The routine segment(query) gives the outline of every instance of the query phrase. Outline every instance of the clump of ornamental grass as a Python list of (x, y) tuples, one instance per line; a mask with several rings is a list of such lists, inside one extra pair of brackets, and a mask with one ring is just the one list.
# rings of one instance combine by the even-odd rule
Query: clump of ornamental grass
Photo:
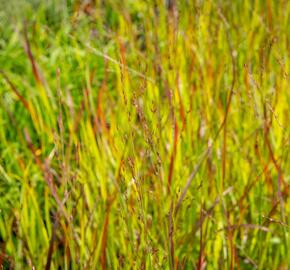
[(0, 21), (0, 186), (0, 264), (3, 269), (287, 269), (289, 237), (288, 227), (290, 206), (288, 198), (289, 168), (289, 117), (290, 101), (289, 82), (289, 29), (290, 3), (286, 1), (112, 1), (62, 1), (13, 1), (1, 4)]

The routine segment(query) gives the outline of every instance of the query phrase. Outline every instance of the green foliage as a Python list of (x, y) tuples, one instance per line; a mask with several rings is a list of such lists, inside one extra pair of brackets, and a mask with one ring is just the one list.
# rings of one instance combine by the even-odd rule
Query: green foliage
[(289, 211), (288, 187), (290, 178), (289, 154), (290, 110), (289, 73), (290, 2), (269, 0), (221, 1), (152, 0), (144, 1), (123, 0), (93, 1), (0, 1), (0, 258), (3, 269), (289, 269)]

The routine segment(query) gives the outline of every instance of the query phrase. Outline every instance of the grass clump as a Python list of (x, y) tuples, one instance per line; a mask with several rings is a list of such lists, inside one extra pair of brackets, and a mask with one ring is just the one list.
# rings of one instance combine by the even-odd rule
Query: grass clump
[(289, 269), (289, 206), (288, 193), (290, 165), (289, 159), (290, 103), (289, 80), (289, 45), (290, 1), (173, 1), (114, 1), (27, 1), (0, 2), (0, 97), (0, 263), (3, 269)]

